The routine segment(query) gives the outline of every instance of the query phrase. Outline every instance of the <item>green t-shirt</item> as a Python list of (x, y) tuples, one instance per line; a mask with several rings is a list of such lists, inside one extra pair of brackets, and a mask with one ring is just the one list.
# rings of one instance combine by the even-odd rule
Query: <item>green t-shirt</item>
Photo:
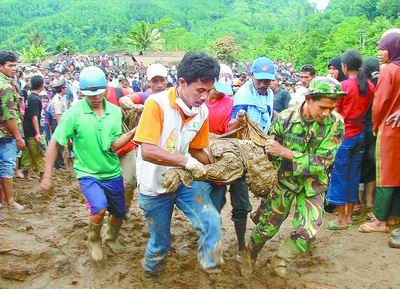
[(104, 112), (102, 116), (98, 117), (89, 105), (88, 101), (84, 98), (65, 112), (52, 137), (56, 141), (62, 145), (66, 145), (69, 139), (73, 140), (73, 150), (75, 155), (74, 168), (75, 173), (78, 179), (86, 176), (90, 176), (100, 180), (105, 180), (121, 176), (121, 171), (117, 154), (111, 150), (111, 144), (122, 135), (121, 126), (122, 128), (122, 116), (120, 108), (104, 100), (103, 99), (104, 108)]

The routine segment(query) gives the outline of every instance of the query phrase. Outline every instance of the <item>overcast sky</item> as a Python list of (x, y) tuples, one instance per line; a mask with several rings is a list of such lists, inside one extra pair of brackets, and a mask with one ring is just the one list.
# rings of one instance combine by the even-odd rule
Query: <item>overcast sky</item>
[(324, 10), (328, 4), (329, 2), (329, 0), (307, 0), (312, 3), (316, 3), (318, 11), (319, 10)]

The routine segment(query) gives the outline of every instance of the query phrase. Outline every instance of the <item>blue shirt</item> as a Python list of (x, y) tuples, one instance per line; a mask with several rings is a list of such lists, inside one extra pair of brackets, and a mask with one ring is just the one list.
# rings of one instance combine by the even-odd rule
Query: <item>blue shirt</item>
[(273, 99), (274, 99), (272, 90), (268, 88), (266, 95), (260, 95), (257, 90), (254, 86), (252, 80), (248, 80), (243, 86), (239, 88), (234, 97), (234, 106), (232, 111), (231, 118), (236, 118), (236, 115), (241, 109), (246, 111), (248, 119), (249, 119), (257, 124), (262, 128), (265, 133), (268, 133), (271, 123), (273, 112)]

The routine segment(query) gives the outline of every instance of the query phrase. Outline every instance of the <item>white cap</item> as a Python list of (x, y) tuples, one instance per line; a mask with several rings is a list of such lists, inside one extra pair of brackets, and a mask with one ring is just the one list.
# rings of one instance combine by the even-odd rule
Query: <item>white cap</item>
[(153, 64), (151, 64), (147, 69), (147, 79), (150, 80), (156, 76), (160, 76), (166, 78), (168, 74), (168, 70), (167, 69), (164, 65), (157, 63)]

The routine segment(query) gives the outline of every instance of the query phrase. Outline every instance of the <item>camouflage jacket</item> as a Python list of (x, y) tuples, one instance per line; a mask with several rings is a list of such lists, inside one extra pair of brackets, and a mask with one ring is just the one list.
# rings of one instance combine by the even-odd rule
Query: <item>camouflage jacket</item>
[(22, 124), (21, 122), (19, 109), (18, 104), (19, 106), (19, 99), (17, 91), (11, 79), (4, 74), (0, 72), (0, 138), (15, 138), (8, 129), (6, 125), (7, 120), (15, 119), (17, 123), (21, 136), (23, 133)]
[(279, 157), (274, 157), (273, 160), (274, 165), (278, 172), (278, 179), (280, 184), (295, 192), (299, 193), (304, 190), (306, 195), (310, 197), (320, 193), (324, 193), (327, 189), (328, 179), (328, 169), (333, 163), (337, 149), (341, 143), (344, 137), (344, 122), (342, 118), (338, 113), (334, 112), (321, 123), (314, 121), (309, 122), (304, 119), (300, 112), (303, 105), (299, 105), (281, 112), (273, 124), (270, 130), (270, 134), (277, 141), (287, 148), (294, 152), (294, 157), (292, 161)]

